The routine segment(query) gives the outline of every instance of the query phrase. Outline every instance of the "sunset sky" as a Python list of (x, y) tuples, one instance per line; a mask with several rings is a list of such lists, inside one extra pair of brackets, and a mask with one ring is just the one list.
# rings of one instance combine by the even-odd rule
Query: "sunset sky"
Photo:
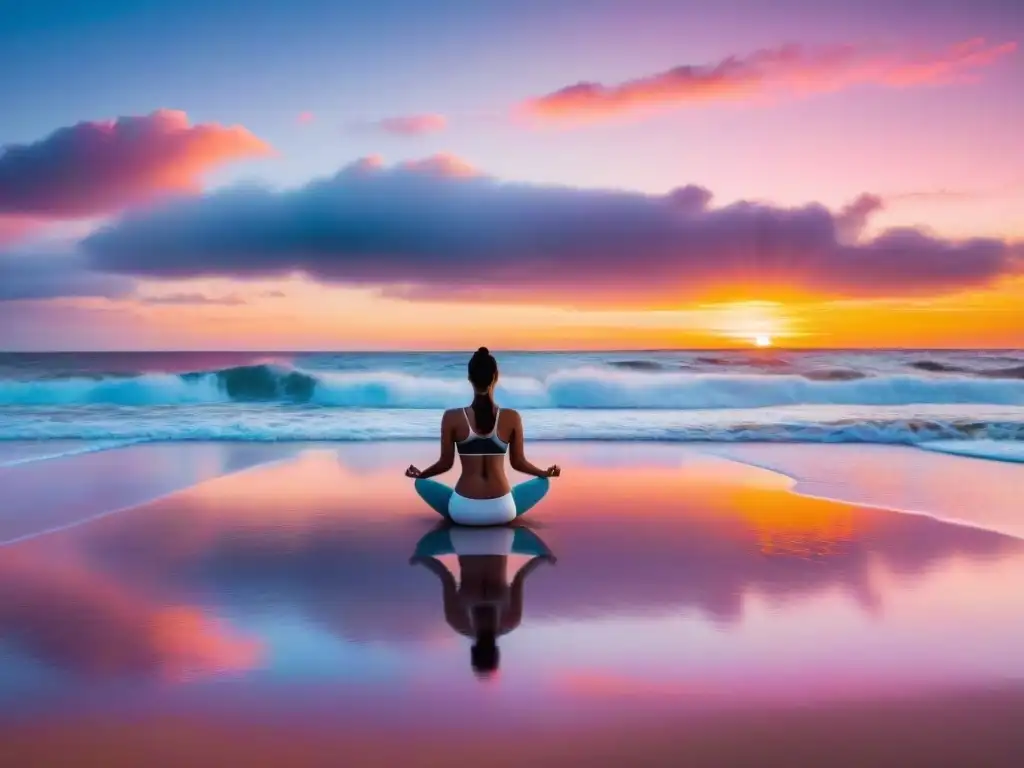
[(947, 1), (685, 0), (375, 0), (371, 2), (199, 0), (0, 0), (0, 266), (0, 350), (121, 349), (378, 349), (748, 347), (761, 335), (784, 347), (1022, 347), (1024, 339), (1024, 4), (1016, 0)]

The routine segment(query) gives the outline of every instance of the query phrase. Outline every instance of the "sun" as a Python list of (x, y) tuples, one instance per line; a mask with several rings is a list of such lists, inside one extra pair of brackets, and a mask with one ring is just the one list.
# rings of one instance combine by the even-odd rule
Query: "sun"
[(772, 340), (771, 336), (763, 334), (759, 334), (754, 337), (753, 341), (756, 347), (763, 348), (772, 346)]

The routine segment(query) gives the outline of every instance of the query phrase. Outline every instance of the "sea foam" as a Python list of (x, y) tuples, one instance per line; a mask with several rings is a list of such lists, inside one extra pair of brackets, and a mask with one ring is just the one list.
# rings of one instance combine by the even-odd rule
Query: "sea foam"
[[(756, 408), (796, 405), (865, 405), (886, 406), (944, 404), (1024, 405), (1024, 380), (948, 376), (882, 375), (856, 379), (821, 379), (803, 375), (777, 374), (655, 372), (589, 367), (558, 370), (543, 378), (504, 376), (499, 383), (498, 396), (504, 405), (517, 408), (686, 410)], [(463, 405), (470, 390), (465, 379), (421, 376), (389, 371), (343, 372), (322, 371), (310, 372), (284, 366), (252, 365), (206, 372), (0, 381), (0, 405), (110, 405), (145, 406), (259, 402), (263, 403), (308, 404), (340, 408), (441, 409)]]

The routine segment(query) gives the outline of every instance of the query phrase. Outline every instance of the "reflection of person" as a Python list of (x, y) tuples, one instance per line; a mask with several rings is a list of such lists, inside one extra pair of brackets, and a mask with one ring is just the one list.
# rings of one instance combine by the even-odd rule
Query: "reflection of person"
[[(471, 357), (468, 366), (468, 377), (476, 393), (470, 407), (445, 411), (441, 426), (441, 455), (437, 462), (422, 470), (410, 465), (405, 475), (416, 480), (416, 490), (425, 501), (446, 519), (464, 525), (490, 525), (506, 523), (522, 515), (548, 492), (550, 478), (560, 476), (560, 468), (556, 465), (541, 470), (525, 458), (522, 420), (517, 411), (497, 408), (492, 395), (498, 380), (497, 362), (483, 346)], [(428, 479), (452, 469), (456, 450), (461, 458), (462, 473), (454, 489)], [(510, 465), (515, 470), (535, 477), (512, 488), (505, 474), (504, 459), (506, 453), (510, 453)]]
[[(523, 610), (523, 587), (526, 577), (543, 562), (555, 563), (557, 559), (537, 535), (523, 529), (506, 529), (486, 531), (475, 531), (441, 528), (423, 537), (410, 563), (423, 565), (441, 579), (443, 590), (443, 602), (446, 621), (457, 632), (475, 640), (471, 650), (471, 665), (479, 677), (485, 678), (497, 671), (500, 657), (496, 638), (515, 630), (521, 622)], [(507, 576), (509, 554), (533, 554), (532, 559), (516, 573), (510, 585)], [(460, 576), (458, 586), (452, 573), (436, 558), (439, 554), (458, 553)]]

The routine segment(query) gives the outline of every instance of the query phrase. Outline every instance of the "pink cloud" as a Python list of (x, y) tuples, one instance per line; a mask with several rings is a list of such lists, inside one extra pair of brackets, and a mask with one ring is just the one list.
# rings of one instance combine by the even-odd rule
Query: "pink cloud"
[(599, 120), (627, 113), (723, 102), (749, 101), (782, 95), (801, 96), (841, 90), (860, 85), (903, 87), (943, 84), (968, 80), (979, 70), (988, 67), (1017, 49), (1017, 42), (990, 44), (980, 37), (952, 45), (943, 50), (920, 55), (900, 54), (851, 45), (812, 48), (792, 44), (773, 49), (760, 50), (745, 57), (731, 56), (713, 64), (679, 66), (667, 71), (609, 86), (594, 82), (581, 82), (525, 102), (519, 109), (529, 118), (556, 121)]
[(447, 118), (439, 114), (418, 114), (420, 115), (399, 116), (382, 119), (375, 124), (381, 131), (401, 136), (413, 136), (441, 132), (447, 128)]
[(0, 216), (0, 247), (8, 246), (26, 237), (38, 224), (30, 219), (19, 217), (8, 217)]
[(184, 111), (160, 110), (142, 117), (121, 117), (114, 121), (80, 123), (60, 129), (33, 144), (7, 146), (0, 156), (0, 213), (45, 218), (74, 218), (114, 212), (165, 194), (199, 192), (202, 174), (227, 162), (268, 155), (272, 148), (243, 127), (212, 124), (190, 125)]
[(297, 119), (298, 124), (309, 124), (315, 120), (315, 114), (310, 111), (303, 111), (298, 114)]
[(1017, 51), (1018, 44), (1014, 41), (991, 46), (982, 38), (974, 38), (948, 47), (944, 55), (924, 56), (917, 59), (894, 62), (884, 70), (883, 83), (894, 87), (945, 83), (971, 79), (973, 70), (981, 69), (991, 66), (998, 60)]

